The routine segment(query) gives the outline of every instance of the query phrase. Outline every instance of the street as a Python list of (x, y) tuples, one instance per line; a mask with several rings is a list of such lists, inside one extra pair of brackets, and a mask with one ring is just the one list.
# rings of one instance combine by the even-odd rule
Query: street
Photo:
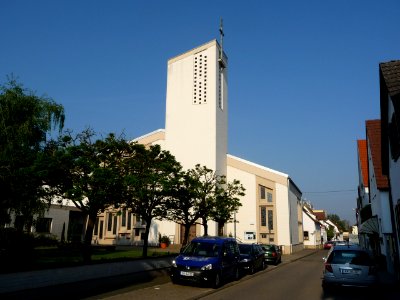
[[(205, 287), (201, 287), (186, 285), (175, 285), (169, 282), (131, 291), (115, 291), (110, 295), (98, 295), (95, 299), (130, 299), (134, 298), (141, 299), (159, 299), (160, 297), (164, 299), (202, 299), (206, 300), (221, 299), (262, 299), (267, 298), (268, 300), (295, 299), (306, 299), (310, 300), (325, 299), (333, 299), (337, 300), (346, 299), (400, 299), (400, 295), (398, 291), (381, 289), (372, 291), (367, 289), (351, 288), (339, 288), (329, 294), (325, 294), (321, 288), (322, 258), (328, 252), (321, 250), (311, 255), (290, 263), (284, 262), (277, 266), (273, 266), (269, 265), (265, 270), (250, 276), (245, 276), (237, 282), (229, 282), (217, 290)], [(375, 295), (379, 292), (379, 296)]]

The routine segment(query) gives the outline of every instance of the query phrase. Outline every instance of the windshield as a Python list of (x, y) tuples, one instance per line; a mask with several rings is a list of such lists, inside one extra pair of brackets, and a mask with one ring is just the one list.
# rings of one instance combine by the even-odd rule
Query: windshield
[(194, 256), (215, 257), (219, 255), (220, 245), (214, 243), (200, 242), (192, 242), (184, 249), (183, 254), (193, 256)]

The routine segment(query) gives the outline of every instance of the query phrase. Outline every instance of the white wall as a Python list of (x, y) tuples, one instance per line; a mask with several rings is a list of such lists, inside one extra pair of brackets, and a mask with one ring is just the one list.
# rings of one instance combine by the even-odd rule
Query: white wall
[[(227, 178), (229, 182), (237, 178), (245, 188), (245, 196), (241, 198), (242, 205), (236, 215), (236, 219), (239, 223), (236, 223), (236, 237), (243, 241), (244, 241), (244, 233), (248, 231), (252, 231), (256, 232), (256, 236), (257, 240), (259, 237), (257, 234), (257, 213), (256, 200), (257, 198), (256, 179), (255, 175), (232, 167), (228, 165), (227, 172)], [(234, 236), (234, 223), (229, 223), (227, 227), (227, 234), (232, 233), (232, 236)]]
[[(275, 244), (282, 245), (291, 245), (290, 224), (290, 210), (288, 198), (288, 187), (281, 184), (276, 184), (276, 208), (277, 218), (278, 238)], [(297, 211), (296, 214), (297, 216)], [(296, 229), (297, 231), (297, 226)]]
[[(184, 168), (192, 168), (197, 164), (204, 165), (220, 174), (226, 175), (227, 131), (227, 89), (226, 74), (224, 77), (224, 108), (222, 111), (218, 106), (218, 97), (219, 93), (218, 82), (218, 47), (216, 41), (211, 42), (170, 60), (168, 64), (167, 92), (166, 113), (166, 147), (182, 164)], [(207, 94), (206, 103), (196, 104), (193, 103), (194, 76), (194, 58), (198, 53), (202, 53), (203, 57), (207, 56), (207, 78), (202, 87), (202, 93), (206, 87)]]

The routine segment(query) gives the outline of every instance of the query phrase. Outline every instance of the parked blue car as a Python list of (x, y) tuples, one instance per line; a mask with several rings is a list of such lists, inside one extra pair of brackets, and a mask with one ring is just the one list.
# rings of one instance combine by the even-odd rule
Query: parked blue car
[(240, 255), (238, 245), (235, 239), (231, 238), (217, 237), (211, 237), (199, 237), (192, 240), (189, 245), (184, 248), (179, 256), (173, 260), (170, 272), (170, 276), (173, 283), (185, 282), (204, 283), (217, 288), (227, 279), (239, 279), (240, 273), (239, 267)]

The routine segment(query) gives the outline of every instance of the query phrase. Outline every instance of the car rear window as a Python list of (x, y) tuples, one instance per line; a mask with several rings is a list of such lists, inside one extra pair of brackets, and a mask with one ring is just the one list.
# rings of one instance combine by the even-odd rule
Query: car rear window
[(333, 251), (328, 259), (328, 263), (335, 264), (347, 264), (363, 265), (368, 266), (372, 264), (372, 261), (370, 257), (367, 253), (363, 251), (345, 250), (336, 250), (338, 251)]
[(266, 251), (270, 251), (273, 250), (271, 251), (275, 250), (275, 247), (273, 245), (262, 245), (263, 250)]
[(251, 252), (252, 246), (250, 245), (239, 244), (239, 247), (240, 253), (245, 254), (251, 254)]

